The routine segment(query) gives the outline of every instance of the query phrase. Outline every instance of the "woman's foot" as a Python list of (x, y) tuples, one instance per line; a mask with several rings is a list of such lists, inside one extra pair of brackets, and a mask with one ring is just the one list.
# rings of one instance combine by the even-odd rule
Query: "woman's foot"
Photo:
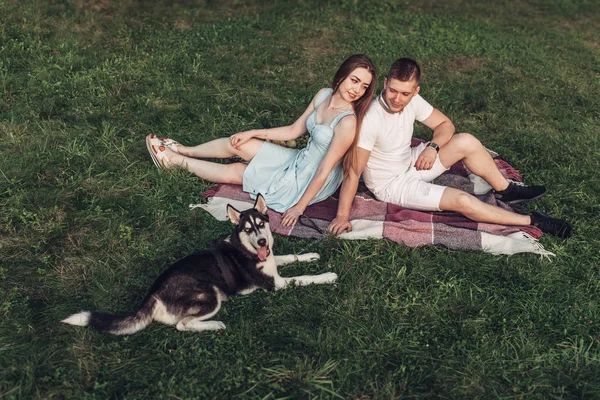
[(158, 139), (162, 142), (162, 146), (163, 145), (171, 150), (176, 153), (179, 153), (178, 148), (181, 144), (178, 142), (172, 139), (168, 138), (162, 138)]
[(171, 150), (164, 145), (162, 140), (157, 137), (153, 134), (146, 135), (146, 142), (147, 148), (152, 159), (157, 168), (162, 169), (166, 169), (170, 168), (170, 156), (176, 153)]

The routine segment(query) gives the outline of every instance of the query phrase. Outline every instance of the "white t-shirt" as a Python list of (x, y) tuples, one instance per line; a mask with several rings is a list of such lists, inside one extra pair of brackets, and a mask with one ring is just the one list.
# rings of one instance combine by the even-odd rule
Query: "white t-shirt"
[(362, 176), (367, 187), (374, 193), (391, 179), (408, 171), (411, 165), (411, 153), (410, 149), (415, 120), (421, 122), (430, 116), (434, 108), (419, 95), (415, 95), (400, 113), (390, 113), (383, 108), (378, 99), (374, 99), (362, 123), (358, 146), (371, 152), (367, 165)]

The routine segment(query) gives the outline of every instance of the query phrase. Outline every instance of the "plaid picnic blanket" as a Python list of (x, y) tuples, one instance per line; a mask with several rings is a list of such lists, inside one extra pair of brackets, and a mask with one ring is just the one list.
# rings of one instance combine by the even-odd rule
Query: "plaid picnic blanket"
[[(509, 226), (475, 222), (459, 214), (451, 212), (430, 212), (413, 210), (376, 200), (370, 192), (359, 190), (352, 205), (350, 220), (353, 232), (346, 232), (338, 236), (341, 239), (356, 239), (385, 238), (410, 247), (418, 247), (426, 245), (441, 245), (458, 250), (480, 250), (496, 254), (513, 254), (527, 252), (548, 256), (555, 255), (544, 249), (538, 240), (543, 234), (538, 228), (531, 226)], [(304, 214), (310, 218), (310, 223), (298, 224), (293, 227), (286, 227), (281, 224), (282, 214), (269, 210), (270, 225), (273, 232), (283, 235), (307, 238), (320, 238), (327, 234), (327, 227), (336, 214), (338, 202), (337, 193), (324, 201), (308, 206)], [(201, 208), (207, 211), (217, 219), (223, 221), (227, 219), (226, 205), (230, 204), (240, 211), (252, 207), (255, 202), (237, 185), (219, 184), (203, 193), (201, 198), (208, 198), (208, 203), (191, 205), (190, 208)], [(446, 186), (455, 187), (475, 195), (481, 200), (491, 204), (496, 204), (507, 209), (511, 208), (495, 199), (490, 186), (481, 178), (471, 173), (462, 162), (458, 162), (433, 182)], [(499, 169), (506, 178), (516, 181), (522, 181), (520, 173), (495, 153), (490, 151)]]

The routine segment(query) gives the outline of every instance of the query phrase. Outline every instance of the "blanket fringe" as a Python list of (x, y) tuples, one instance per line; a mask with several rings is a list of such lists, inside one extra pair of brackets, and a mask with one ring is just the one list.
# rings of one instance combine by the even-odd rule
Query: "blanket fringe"
[(220, 221), (225, 221), (229, 219), (227, 209), (227, 205), (230, 205), (240, 211), (243, 211), (247, 209), (252, 208), (253, 203), (246, 201), (230, 199), (229, 198), (217, 196), (217, 197), (210, 197), (206, 203), (196, 204), (190, 204), (188, 209), (192, 210), (198, 208), (205, 210), (215, 218)]
[[(204, 204), (200, 204), (202, 203), (198, 204), (189, 204), (189, 206), (188, 206), (190, 210), (192, 210), (198, 208), (203, 208)], [(211, 200), (211, 199), (209, 199), (208, 201), (210, 204)]]
[(522, 182), (522, 177), (519, 171), (517, 170), (502, 158), (497, 158), (494, 160), (496, 164), (503, 173), (504, 177), (508, 179), (513, 179), (519, 182)]
[[(201, 208), (207, 210), (208, 212), (207, 208), (210, 207), (211, 203), (214, 203), (215, 199), (215, 197), (209, 197), (206, 203), (190, 204), (188, 206), (190, 210), (193, 210), (197, 208)], [(202, 196), (203, 199), (206, 197)]]
[(533, 236), (523, 231), (518, 231), (505, 236), (499, 236), (483, 232), (482, 233), (482, 250), (495, 254), (504, 254), (508, 255), (522, 253), (524, 252), (538, 254), (543, 258), (549, 259), (555, 255), (555, 254), (545, 249), (541, 243)]
[(552, 257), (556, 256), (556, 254), (549, 251), (545, 249), (541, 243), (534, 237), (528, 233), (523, 231), (519, 231), (518, 234), (519, 234), (525, 238), (535, 249), (535, 253), (540, 255), (540, 258), (544, 258), (549, 260), (551, 256)]

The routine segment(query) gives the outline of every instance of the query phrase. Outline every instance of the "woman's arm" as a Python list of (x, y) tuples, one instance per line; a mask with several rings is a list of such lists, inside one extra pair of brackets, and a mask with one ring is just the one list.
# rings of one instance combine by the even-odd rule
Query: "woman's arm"
[(356, 167), (346, 172), (341, 188), (336, 217), (331, 222), (327, 230), (337, 236), (345, 231), (351, 232), (352, 227), (349, 221), (350, 213), (352, 204), (357, 191), (360, 177), (366, 166), (371, 153), (371, 151), (359, 147), (357, 148)]
[(274, 140), (283, 141), (292, 140), (297, 138), (306, 132), (306, 122), (310, 114), (314, 111), (317, 99), (328, 89), (323, 88), (317, 93), (301, 116), (292, 124), (287, 126), (274, 128), (253, 130), (242, 132), (232, 135), (230, 139), (232, 146), (239, 148), (242, 145), (251, 138), (257, 138), (265, 140)]
[(350, 147), (354, 139), (356, 124), (356, 117), (352, 115), (343, 118), (334, 129), (334, 136), (327, 152), (319, 165), (315, 174), (306, 190), (303, 194), (298, 202), (284, 213), (282, 221), (284, 226), (291, 226), (295, 225), (300, 215), (302, 215), (305, 209), (322, 187), (333, 168), (342, 158)]

